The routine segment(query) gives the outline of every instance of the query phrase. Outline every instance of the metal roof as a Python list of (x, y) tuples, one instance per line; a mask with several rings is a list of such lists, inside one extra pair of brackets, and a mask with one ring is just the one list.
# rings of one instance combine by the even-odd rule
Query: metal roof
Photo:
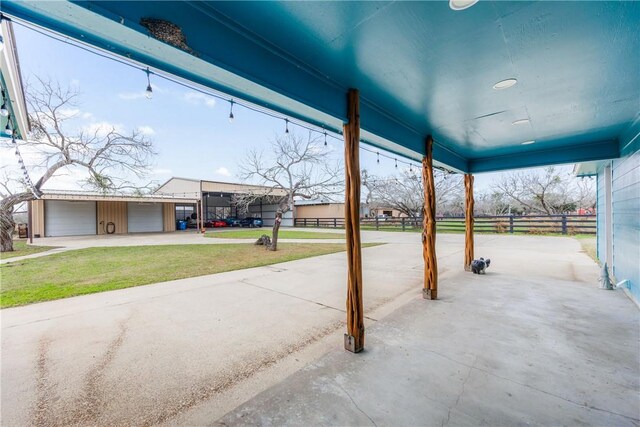
[[(423, 153), (427, 133), (435, 137), (434, 157), (437, 161), (459, 171), (478, 172), (561, 163), (589, 161), (618, 157), (640, 108), (640, 2), (481, 1), (466, 10), (453, 11), (446, 1), (408, 2), (297, 2), (113, 1), (51, 2), (3, 0), (2, 11), (175, 75), (325, 128), (340, 131), (346, 115), (347, 88), (359, 88), (362, 98), (360, 115), (363, 141), (417, 160)], [(169, 21), (171, 35), (150, 30), (148, 18)], [(493, 84), (511, 78), (517, 79), (516, 86), (496, 91)]]
[(174, 197), (167, 195), (150, 195), (138, 196), (126, 194), (108, 194), (89, 192), (66, 190), (46, 190), (39, 198), (46, 200), (93, 201), (121, 201), (147, 203), (196, 203), (199, 198), (179, 197)]

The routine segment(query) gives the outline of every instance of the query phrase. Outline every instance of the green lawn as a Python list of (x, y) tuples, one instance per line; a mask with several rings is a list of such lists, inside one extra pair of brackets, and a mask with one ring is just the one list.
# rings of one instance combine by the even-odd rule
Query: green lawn
[(597, 253), (597, 238), (592, 235), (577, 235), (573, 237), (575, 237), (580, 243), (584, 252), (588, 255), (598, 264)]
[[(228, 231), (208, 231), (205, 235), (206, 237), (219, 238), (257, 239), (264, 234), (271, 236), (272, 229), (268, 228), (261, 229), (232, 230)], [(281, 229), (278, 234), (279, 239), (345, 239), (344, 231), (339, 233), (321, 232), (313, 232), (289, 230), (283, 230)]]
[(90, 248), (60, 253), (40, 258), (31, 259), (0, 265), (2, 284), (0, 292), (0, 307), (4, 308), (79, 295), (123, 288), (260, 266), (338, 252), (345, 250), (345, 244), (303, 244), (281, 243), (276, 252), (265, 251), (264, 247), (247, 244), (183, 245)]
[(5, 252), (0, 254), (0, 259), (6, 259), (20, 256), (29, 255), (45, 251), (56, 248), (51, 246), (35, 246), (27, 245), (26, 240), (22, 239), (23, 240), (14, 240), (14, 252)]

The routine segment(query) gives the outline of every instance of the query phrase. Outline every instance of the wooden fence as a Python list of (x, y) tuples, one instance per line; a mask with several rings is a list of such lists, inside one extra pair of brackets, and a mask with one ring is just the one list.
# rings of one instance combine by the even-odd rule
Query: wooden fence
[[(516, 233), (539, 234), (563, 234), (567, 235), (580, 234), (596, 234), (596, 215), (559, 215), (537, 216), (507, 216), (476, 216), (474, 223), (474, 231), (478, 233)], [(360, 225), (363, 230), (403, 231), (417, 231), (422, 229), (422, 218), (360, 218)], [(297, 218), (294, 222), (295, 227), (335, 228), (344, 228), (344, 218)], [(457, 232), (464, 233), (465, 223), (464, 217), (437, 217), (437, 230), (443, 232)]]

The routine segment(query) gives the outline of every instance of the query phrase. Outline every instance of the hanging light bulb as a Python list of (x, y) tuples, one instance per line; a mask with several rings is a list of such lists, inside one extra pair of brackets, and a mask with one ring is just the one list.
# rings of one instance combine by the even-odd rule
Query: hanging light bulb
[(151, 99), (153, 96), (153, 92), (152, 87), (150, 83), (150, 71), (148, 67), (147, 68), (146, 73), (148, 82), (148, 86), (147, 86), (145, 95), (147, 99)]
[(288, 119), (285, 118), (285, 133), (288, 134), (289, 132), (288, 123), (289, 123)]
[(8, 116), (8, 120), (6, 125), (4, 129), (4, 133), (7, 135), (13, 135), (13, 130), (11, 126), (11, 118), (12, 117)]
[(410, 162), (409, 164), (410, 168), (409, 169), (410, 172), (413, 172), (412, 168), (412, 164)]
[(234, 103), (233, 99), (231, 100), (230, 101), (230, 108), (229, 119), (229, 123), (233, 123), (234, 119), (233, 108)]
[(379, 152), (376, 152), (377, 158), (377, 164), (380, 164), (380, 156)]
[(398, 168), (397, 159), (396, 157), (395, 162), (395, 168), (397, 169)]
[(8, 107), (7, 109), (6, 97), (4, 89), (3, 88), (1, 92), (2, 100), (2, 104), (0, 107), (0, 116), (5, 117), (7, 117), (9, 114)]
[(327, 144), (327, 133), (325, 130), (324, 135), (324, 145), (326, 148)]

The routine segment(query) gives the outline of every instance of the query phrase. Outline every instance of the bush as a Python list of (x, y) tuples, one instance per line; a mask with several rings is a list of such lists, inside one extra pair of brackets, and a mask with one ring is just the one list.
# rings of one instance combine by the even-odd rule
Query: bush
[(509, 224), (505, 222), (496, 222), (495, 227), (497, 233), (503, 233), (507, 232), (508, 228), (509, 228)]

